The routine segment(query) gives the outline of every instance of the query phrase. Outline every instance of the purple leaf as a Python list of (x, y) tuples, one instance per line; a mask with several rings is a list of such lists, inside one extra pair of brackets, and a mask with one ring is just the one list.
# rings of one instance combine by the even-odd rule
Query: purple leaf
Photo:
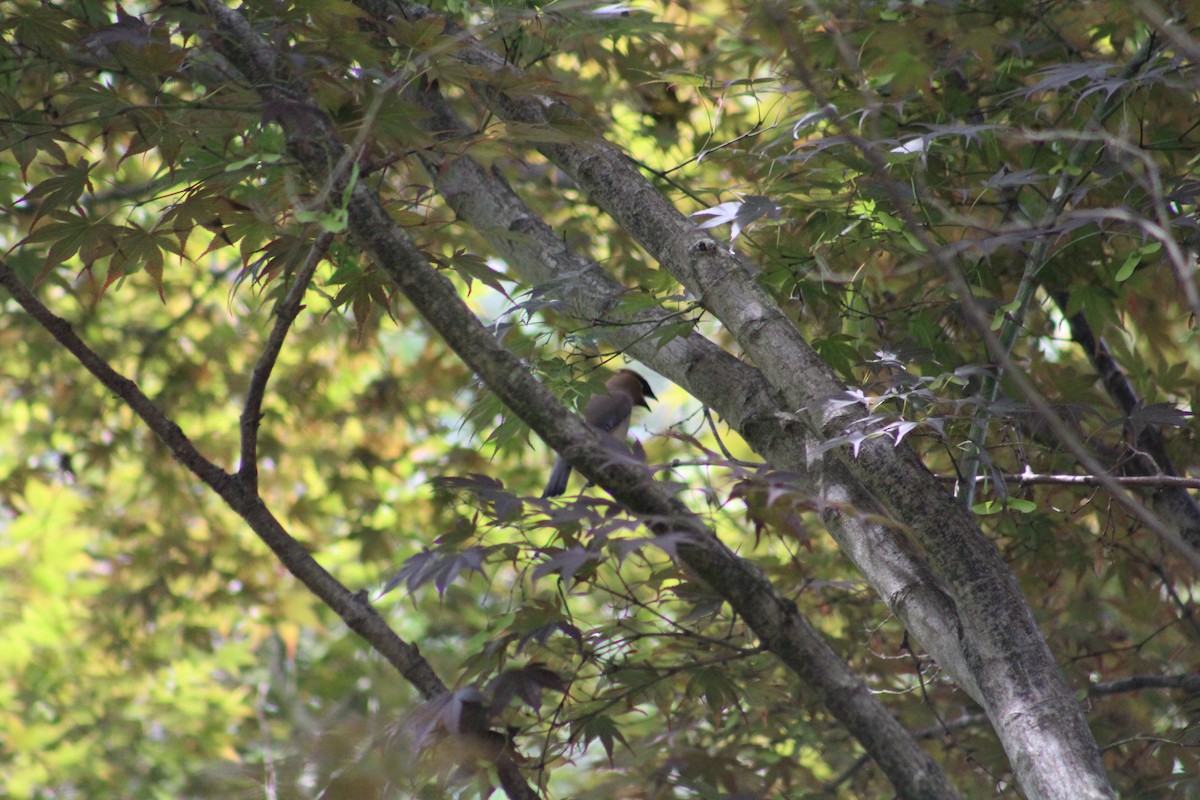
[(580, 568), (589, 563), (601, 560), (602, 556), (598, 553), (580, 548), (571, 548), (560, 552), (539, 564), (532, 573), (532, 580), (535, 585), (540, 578), (549, 574), (558, 573), (566, 590), (573, 582), (574, 576)]
[(1163, 403), (1158, 403), (1140, 407), (1135, 407), (1128, 416), (1128, 421), (1135, 431), (1139, 431), (1147, 425), (1162, 425), (1178, 427), (1186, 427), (1189, 423), (1189, 417), (1194, 415), (1190, 412), (1183, 411), (1171, 404)]
[(534, 663), (524, 667), (508, 670), (496, 677), (489, 686), (492, 697), (491, 708), (494, 714), (504, 709), (514, 697), (520, 697), (535, 713), (540, 710), (542, 689), (549, 689), (563, 694), (567, 691), (566, 682), (555, 672), (539, 663)]
[(463, 551), (456, 552), (424, 550), (406, 560), (404, 564), (385, 585), (377, 597), (382, 597), (403, 583), (410, 595), (422, 586), (432, 581), (437, 589), (439, 597), (443, 597), (448, 586), (464, 571), (485, 574), (482, 568), (485, 558), (493, 548), (471, 547)]

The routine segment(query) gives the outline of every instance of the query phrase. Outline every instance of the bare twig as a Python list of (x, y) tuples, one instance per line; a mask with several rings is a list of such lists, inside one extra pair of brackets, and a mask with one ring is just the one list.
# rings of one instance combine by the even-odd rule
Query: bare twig
[[(754, 469), (760, 467), (761, 465), (739, 459), (734, 456), (728, 449), (717, 429), (716, 424), (709, 407), (705, 406), (703, 410), (708, 425), (720, 450), (727, 460), (729, 464)], [(682, 462), (675, 462), (672, 466), (680, 466)]]
[(1190, 693), (1200, 693), (1200, 674), (1194, 674), (1163, 675), (1147, 675), (1133, 676), (1117, 680), (1090, 684), (1087, 689), (1089, 696), (1103, 696), (1127, 692), (1140, 691), (1144, 689), (1165, 689), (1180, 690)]
[[(1012, 310), (1004, 316), (996, 346), (1004, 355), (997, 368), (984, 376), (980, 392), (982, 399), (969, 435), (969, 443), (961, 470), (966, 478), (961, 493), (965, 505), (969, 507), (973, 501), (977, 475), (991, 418), (990, 408), (997, 398), (1005, 368), (1024, 323), (1027, 311), (1041, 282), (1038, 277), (1046, 264), (1052, 239), (1046, 235), (1037, 239), (1029, 249), (1022, 276), (1010, 306)], [(1077, 139), (1066, 160), (1068, 168), (1063, 170), (1049, 203), (1038, 224), (1043, 227), (1053, 224), (1063, 213), (1088, 174), (1086, 170), (1078, 170), (1093, 142), (1089, 136)], [(1125, 80), (1132, 79), (1153, 57), (1161, 45), (1159, 38), (1151, 35), (1122, 70), (1119, 76)], [(1087, 123), (1087, 129), (1101, 129), (1104, 123), (1119, 107), (1125, 95), (1124, 91), (1115, 91), (1096, 107)]]
[(241, 441), (241, 458), (237, 476), (249, 491), (257, 491), (258, 483), (257, 444), (262, 405), (267, 382), (291, 325), (302, 308), (302, 300), (317, 266), (324, 256), (333, 239), (333, 233), (325, 231), (315, 240), (304, 263), (294, 276), (292, 284), (275, 309), (276, 321), (252, 372), (240, 421)]
[[(1104, 486), (1110, 481), (1118, 485), (1147, 488), (1163, 488), (1172, 487), (1188, 489), (1200, 489), (1200, 478), (1190, 478), (1167, 475), (1137, 476), (1087, 475), (1049, 474), (1029, 472), (1025, 473), (1007, 473), (1000, 476), (1005, 482), (1021, 485), (1067, 485)], [(957, 482), (963, 479), (958, 475), (938, 475), (938, 480), (945, 482)], [(988, 479), (983, 476), (976, 476), (975, 481), (982, 482)]]
[[(1081, 311), (1067, 317), (1071, 337), (1084, 352), (1100, 377), (1105, 390), (1126, 415), (1132, 414), (1143, 402), (1113, 355), (1104, 339), (1093, 330), (1085, 315)], [(1194, 547), (1200, 548), (1200, 506), (1186, 489), (1200, 486), (1173, 481), (1151, 486), (1167, 490), (1151, 499), (1164, 517), (1178, 527), (1183, 538)], [(1154, 425), (1144, 425), (1136, 434), (1136, 451), (1121, 465), (1125, 473), (1155, 478), (1164, 477), (1178, 479), (1179, 473), (1168, 452), (1163, 434)], [(1069, 299), (1064, 292), (1053, 294), (1053, 299), (1065, 316)]]

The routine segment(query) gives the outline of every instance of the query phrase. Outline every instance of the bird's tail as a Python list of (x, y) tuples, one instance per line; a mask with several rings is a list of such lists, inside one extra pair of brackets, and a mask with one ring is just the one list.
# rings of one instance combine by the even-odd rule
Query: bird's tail
[(572, 468), (570, 464), (560, 456), (557, 459), (551, 472), (546, 486), (542, 494), (542, 498), (556, 497), (561, 495), (566, 491)]

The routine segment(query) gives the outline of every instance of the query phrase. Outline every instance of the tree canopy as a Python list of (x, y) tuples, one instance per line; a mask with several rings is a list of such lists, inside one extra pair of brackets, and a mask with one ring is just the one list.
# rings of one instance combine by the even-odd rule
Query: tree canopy
[[(7, 797), (274, 797), (741, 798), (859, 797), (1200, 798), (1200, 453), (1192, 414), (1200, 402), (1198, 10), (1188, 3), (837, 2), (346, 0), (133, 3), (2, 0), (0, 89), (0, 622), (0, 782)], [(572, 415), (621, 367), (646, 375), (658, 400), (635, 413), (629, 450)], [(565, 498), (538, 497), (557, 450), (578, 470)]]

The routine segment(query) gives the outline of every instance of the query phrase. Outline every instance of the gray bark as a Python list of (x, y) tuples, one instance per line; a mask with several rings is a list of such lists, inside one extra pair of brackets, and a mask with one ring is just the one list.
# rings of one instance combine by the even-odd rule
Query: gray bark
[[(1026, 794), (1040, 798), (1113, 797), (1093, 736), (1010, 571), (972, 517), (934, 479), (907, 445), (894, 446), (879, 439), (864, 442), (856, 458), (843, 448), (820, 455), (816, 446), (848, 429), (863, 411), (836, 407), (829, 401), (845, 389), (784, 313), (755, 281), (749, 269), (677, 210), (616, 151), (599, 137), (580, 136), (575, 143), (539, 143), (538, 150), (572, 179), (718, 318), (756, 365), (779, 401), (777, 418), (801, 423), (773, 434), (791, 439), (793, 461), (774, 461), (779, 468), (807, 470), (831, 499), (859, 503), (868, 497), (905, 526), (913, 543), (891, 528), (869, 531), (878, 539), (889, 540), (889, 553), (910, 553), (918, 547), (941, 582), (930, 579), (928, 569), (913, 571), (918, 583), (905, 582), (899, 595), (894, 584), (877, 580), (895, 573), (877, 569), (866, 577), (897, 608), (913, 600), (944, 613), (923, 632), (934, 640), (922, 642), (969, 692), (978, 693)], [(510, 96), (481, 80), (475, 85), (501, 119), (553, 127), (556, 120), (570, 120), (575, 132), (581, 125), (569, 108), (550, 97)], [(516, 70), (460, 32), (458, 57), (499, 82)], [(863, 541), (863, 527), (836, 510), (826, 516), (848, 554), (861, 558), (875, 547)], [(431, 15), (426, 7), (405, 1), (393, 6), (365, 0), (359, 4), (373, 13), (397, 13), (412, 20)], [(665, 375), (675, 372), (658, 357), (638, 349), (631, 352)], [(680, 382), (703, 401), (708, 399), (699, 381)], [(938, 602), (943, 586), (950, 602)]]
[[(790, 602), (779, 594), (755, 565), (738, 557), (714, 537), (700, 521), (640, 464), (614, 461), (601, 436), (571, 414), (508, 352), (461, 301), (452, 283), (434, 269), (363, 182), (350, 182), (345, 148), (332, 125), (290, 73), (280, 55), (265, 45), (241, 15), (211, 0), (204, 6), (215, 19), (229, 58), (267, 102), (293, 104), (280, 121), (289, 137), (289, 152), (329, 197), (348, 197), (349, 231), (427, 321), (459, 356), (514, 411), (579, 470), (644, 519), (681, 560), (725, 598), (783, 663), (803, 678), (816, 695), (861, 742), (904, 798), (957, 798), (942, 771)], [(516, 774), (513, 786), (504, 785), (510, 797), (530, 797), (530, 789)]]

